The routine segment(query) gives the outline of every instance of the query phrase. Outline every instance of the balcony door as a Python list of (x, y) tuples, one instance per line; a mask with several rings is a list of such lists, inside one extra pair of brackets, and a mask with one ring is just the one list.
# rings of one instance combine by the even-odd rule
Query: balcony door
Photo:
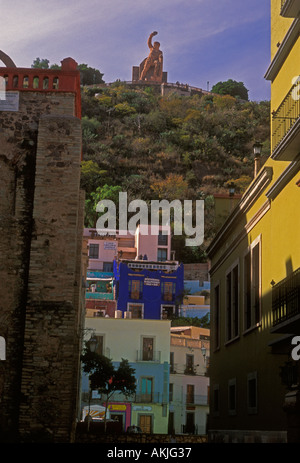
[(153, 378), (146, 377), (142, 377), (144, 378), (141, 378), (141, 401), (144, 402), (152, 402), (153, 396)]

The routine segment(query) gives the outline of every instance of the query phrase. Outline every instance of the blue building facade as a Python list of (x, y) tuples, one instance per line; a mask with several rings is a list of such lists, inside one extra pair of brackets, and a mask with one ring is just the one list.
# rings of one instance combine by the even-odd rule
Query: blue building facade
[(184, 290), (184, 270), (183, 265), (176, 262), (155, 262), (144, 260), (130, 260), (126, 261), (114, 262), (114, 277), (116, 285), (117, 310), (121, 311), (124, 317), (150, 319), (158, 320), (171, 318), (171, 316), (177, 315), (177, 307), (181, 304)]

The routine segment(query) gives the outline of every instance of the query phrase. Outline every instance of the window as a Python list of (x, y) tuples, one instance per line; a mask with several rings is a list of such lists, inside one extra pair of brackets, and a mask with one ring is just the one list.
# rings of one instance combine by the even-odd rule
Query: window
[(131, 318), (140, 319), (144, 318), (143, 317), (143, 304), (128, 304), (128, 311), (131, 312)]
[(174, 385), (173, 383), (169, 383), (169, 402), (172, 402), (173, 400), (173, 395)]
[(103, 271), (105, 272), (109, 272), (109, 273), (113, 272), (113, 263), (111, 262), (104, 262), (103, 265)]
[(33, 79), (33, 87), (34, 89), (38, 89), (39, 87), (39, 77), (37, 76), (36, 75)]
[(186, 356), (186, 363), (185, 374), (194, 374), (194, 355), (188, 354)]
[(248, 413), (251, 414), (256, 414), (257, 412), (257, 372), (252, 372), (247, 375), (247, 396), (248, 404), (247, 402), (248, 408)]
[(261, 286), (260, 255), (260, 239), (254, 241), (250, 248), (247, 251), (244, 257), (244, 325), (244, 329), (247, 330), (259, 324), (261, 320), (260, 299)]
[(54, 77), (52, 85), (52, 88), (58, 90), (59, 86), (59, 79), (58, 77)]
[(228, 341), (238, 336), (239, 332), (239, 272), (238, 265), (236, 265), (226, 274), (226, 340)]
[(49, 87), (49, 79), (48, 77), (44, 77), (43, 82), (43, 89), (48, 89)]
[(29, 88), (29, 78), (28, 76), (24, 76), (23, 79), (23, 88)]
[(175, 296), (175, 283), (171, 282), (162, 282), (161, 286), (162, 294), (162, 299), (165, 301), (173, 301), (173, 300)]
[(99, 244), (89, 244), (89, 257), (92, 259), (98, 259), (99, 255)]
[(175, 306), (173, 305), (162, 305), (161, 308), (161, 319), (172, 319), (175, 314)]
[(100, 355), (104, 355), (104, 336), (102, 335), (96, 335), (97, 342), (96, 353)]
[(163, 249), (158, 249), (157, 252), (157, 259), (159, 262), (166, 261), (167, 259), (167, 249), (165, 249), (161, 248)]
[(143, 291), (143, 284), (142, 280), (129, 280), (128, 285), (129, 293), (129, 297), (132, 299), (142, 299), (143, 295), (142, 293)]
[(175, 372), (174, 367), (174, 352), (170, 352), (170, 373), (174, 373)]
[(152, 338), (147, 337), (143, 337), (142, 358), (142, 360), (148, 361), (152, 361), (154, 358), (154, 348), (153, 350), (154, 344), (154, 339)]
[(229, 380), (228, 385), (228, 410), (230, 415), (236, 414), (236, 378)]
[(16, 74), (13, 78), (13, 88), (18, 88), (19, 80), (19, 78)]
[(158, 245), (165, 246), (169, 245), (168, 244), (168, 236), (167, 234), (163, 234), (163, 232), (161, 231), (159, 231), (158, 240)]
[(194, 385), (187, 384), (187, 388), (186, 403), (189, 404), (194, 404)]
[(214, 289), (214, 295), (213, 314), (214, 334), (214, 348), (218, 350), (220, 343), (220, 287), (218, 284)]
[(218, 416), (219, 414), (219, 398), (220, 394), (219, 393), (219, 385), (214, 385), (213, 390), (213, 414), (214, 416)]
[(153, 378), (147, 377), (142, 377), (141, 380), (141, 402), (152, 402), (153, 396)]

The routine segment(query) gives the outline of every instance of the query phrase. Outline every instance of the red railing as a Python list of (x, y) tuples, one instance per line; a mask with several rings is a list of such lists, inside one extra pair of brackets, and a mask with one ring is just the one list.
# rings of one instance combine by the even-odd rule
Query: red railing
[(77, 63), (71, 58), (66, 58), (61, 63), (61, 69), (57, 70), (47, 69), (9, 67), (0, 67), (0, 75), (5, 81), (5, 87), (6, 91), (24, 91), (53, 92), (68, 92), (75, 93), (75, 99), (76, 116), (80, 118), (81, 114), (80, 78), (80, 73), (77, 69)]

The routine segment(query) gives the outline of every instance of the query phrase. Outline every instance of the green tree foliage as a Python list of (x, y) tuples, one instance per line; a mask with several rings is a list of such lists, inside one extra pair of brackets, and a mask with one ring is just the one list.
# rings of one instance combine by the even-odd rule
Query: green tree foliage
[(210, 316), (208, 312), (204, 317), (201, 318), (197, 317), (178, 317), (173, 319), (171, 323), (171, 326), (175, 327), (176, 326), (193, 326), (205, 328), (210, 328)]
[(245, 86), (243, 82), (238, 82), (231, 79), (228, 80), (223, 82), (221, 81), (214, 85), (212, 88), (211, 92), (214, 93), (222, 95), (230, 95), (233, 97), (248, 101), (248, 91)]
[(149, 204), (152, 199), (205, 199), (205, 244), (197, 249), (187, 249), (180, 237), (174, 237), (173, 241), (176, 246), (176, 259), (182, 257), (185, 262), (203, 262), (206, 258), (205, 250), (215, 232), (214, 225), (214, 193), (227, 193), (229, 189), (228, 182), (234, 181), (236, 187), (242, 193), (252, 180), (254, 171), (253, 144), (254, 140), (260, 140), (263, 144), (263, 161), (268, 156), (270, 135), (270, 106), (268, 101), (256, 102), (246, 101), (227, 94), (216, 94), (184, 96), (173, 94), (162, 96), (152, 87), (137, 87), (118, 81), (109, 86), (83, 87), (82, 92), (83, 158), (84, 162), (93, 161), (89, 167), (83, 165), (83, 183), (88, 195), (86, 219), (90, 225), (95, 222), (95, 202), (99, 197), (99, 189), (106, 184), (112, 187), (119, 187), (121, 191), (127, 192), (128, 200), (141, 199)]
[(50, 61), (47, 59), (41, 59), (38, 57), (37, 57), (31, 66), (31, 68), (46, 69), (60, 69), (60, 66), (56, 64), (49, 66)]
[[(90, 67), (86, 64), (78, 64), (78, 68), (80, 72), (81, 81), (81, 85), (85, 86), (86, 85), (91, 85), (104, 83), (103, 75), (105, 75), (98, 70), (94, 68)], [(32, 68), (47, 69), (61, 69), (61, 65), (55, 64), (49, 66), (50, 60), (43, 58), (42, 60), (38, 57), (33, 61)]]
[(94, 68), (90, 67), (86, 64), (80, 64), (79, 63), (78, 68), (80, 70), (81, 78), (81, 85), (92, 85), (97, 84), (104, 83), (103, 79), (102, 78), (104, 74), (103, 74), (98, 70)]
[(95, 352), (91, 352), (87, 345), (85, 345), (83, 354), (82, 354), (81, 359), (83, 366), (83, 371), (89, 375), (90, 385), (91, 390), (98, 390), (99, 393), (105, 396), (105, 432), (106, 430), (106, 417), (109, 401), (115, 392), (119, 392), (123, 394), (127, 397), (135, 393), (136, 389), (136, 383), (134, 375), (135, 371), (129, 364), (128, 360), (122, 359), (117, 369), (115, 368), (110, 358), (108, 358)]

